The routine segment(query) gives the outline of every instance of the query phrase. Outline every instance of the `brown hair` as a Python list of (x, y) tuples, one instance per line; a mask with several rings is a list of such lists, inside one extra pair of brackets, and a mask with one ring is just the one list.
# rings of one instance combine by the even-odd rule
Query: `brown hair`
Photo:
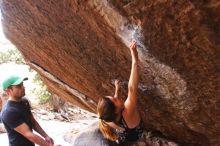
[(97, 108), (98, 114), (100, 119), (99, 124), (99, 126), (100, 130), (105, 138), (110, 140), (114, 141), (118, 139), (118, 137), (114, 131), (113, 132), (113, 128), (112, 128), (105, 122), (114, 122), (115, 118), (116, 118), (115, 109), (116, 108), (113, 102), (108, 98), (104, 97), (105, 98), (100, 98)]

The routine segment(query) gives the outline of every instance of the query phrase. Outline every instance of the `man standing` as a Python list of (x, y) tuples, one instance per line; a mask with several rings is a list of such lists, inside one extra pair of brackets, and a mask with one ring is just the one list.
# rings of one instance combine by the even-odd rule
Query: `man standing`
[[(9, 145), (12, 146), (33, 146), (37, 144), (41, 146), (53, 146), (54, 143), (52, 138), (50, 138), (35, 119), (32, 114), (30, 108), (29, 102), (23, 97), (25, 94), (25, 88), (23, 85), (23, 81), (27, 80), (27, 78), (21, 78), (17, 76), (9, 76), (9, 77), (5, 79), (2, 83), (2, 87), (4, 91), (8, 94), (9, 98), (5, 105), (3, 106), (1, 114), (1, 119), (6, 129), (8, 135), (9, 141)], [(33, 129), (34, 130), (39, 133), (42, 137), (39, 136), (33, 133)]]

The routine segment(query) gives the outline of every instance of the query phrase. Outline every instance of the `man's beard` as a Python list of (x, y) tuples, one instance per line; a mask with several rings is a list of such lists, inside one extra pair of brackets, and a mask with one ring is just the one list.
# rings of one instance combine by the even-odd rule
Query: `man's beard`
[(25, 96), (25, 92), (22, 92), (20, 96), (17, 96), (17, 99), (23, 99), (21, 98)]

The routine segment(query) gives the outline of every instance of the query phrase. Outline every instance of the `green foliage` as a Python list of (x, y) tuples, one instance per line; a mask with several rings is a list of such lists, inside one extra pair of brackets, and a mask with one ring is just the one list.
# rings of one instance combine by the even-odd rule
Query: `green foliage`
[(20, 52), (14, 47), (11, 48), (6, 51), (2, 52), (0, 52), (0, 64), (4, 63), (15, 62), (17, 64), (25, 64), (24, 60)]
[(44, 84), (40, 78), (41, 77), (37, 74), (36, 74), (33, 79), (34, 83), (36, 83), (38, 86), (38, 88), (35, 88), (33, 92), (34, 92), (35, 95), (39, 98), (39, 102), (40, 104), (44, 104), (52, 101), (51, 95), (50, 92), (49, 93), (45, 84)]

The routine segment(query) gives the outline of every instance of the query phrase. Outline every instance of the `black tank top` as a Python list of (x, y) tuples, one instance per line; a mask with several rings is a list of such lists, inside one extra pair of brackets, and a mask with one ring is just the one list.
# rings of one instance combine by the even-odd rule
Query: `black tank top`
[(126, 122), (123, 117), (123, 115), (122, 115), (120, 120), (119, 122), (119, 126), (125, 129), (124, 131), (116, 130), (116, 132), (118, 136), (119, 143), (127, 141), (135, 141), (139, 139), (142, 135), (144, 127), (143, 121), (141, 119), (140, 122), (137, 126), (133, 128), (129, 128), (126, 123)]

